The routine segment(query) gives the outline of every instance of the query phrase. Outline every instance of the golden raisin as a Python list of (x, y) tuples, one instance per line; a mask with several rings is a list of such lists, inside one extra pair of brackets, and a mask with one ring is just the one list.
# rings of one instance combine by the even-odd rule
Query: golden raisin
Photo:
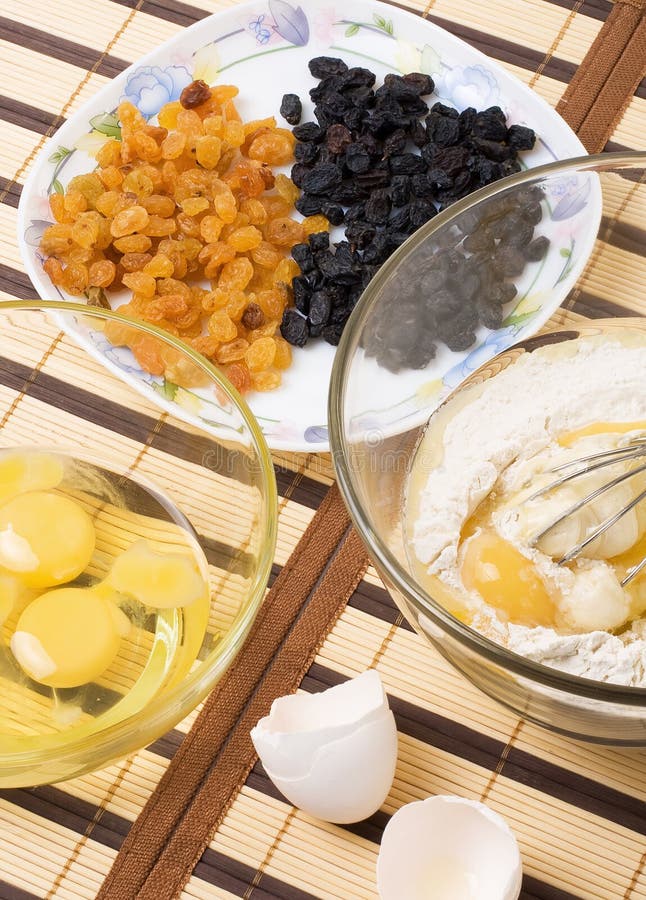
[(149, 216), (147, 211), (141, 206), (132, 206), (116, 214), (111, 224), (111, 234), (116, 238), (131, 234), (137, 231), (141, 231), (146, 228), (149, 222)]
[(162, 253), (158, 253), (144, 266), (144, 273), (151, 275), (155, 278), (165, 278), (173, 276), (174, 270), (174, 265), (170, 258)]
[(139, 271), (124, 274), (122, 279), (123, 283), (133, 291), (146, 297), (151, 297), (155, 294), (156, 286), (155, 280), (152, 276)]
[(275, 371), (260, 371), (252, 373), (251, 378), (251, 385), (255, 390), (263, 392), (274, 390), (281, 384), (281, 376), (279, 372)]
[(237, 329), (235, 324), (224, 310), (220, 310), (213, 313), (208, 320), (208, 330), (211, 335), (221, 342), (228, 342), (234, 340), (237, 336)]
[(196, 158), (198, 163), (206, 169), (213, 169), (219, 161), (221, 156), (222, 143), (219, 137), (205, 135), (198, 138), (196, 144)]
[(129, 273), (143, 270), (144, 267), (151, 261), (152, 257), (150, 253), (126, 253), (121, 259), (121, 265), (125, 272)]
[(185, 150), (187, 141), (186, 135), (180, 132), (172, 132), (163, 140), (161, 147), (161, 155), (164, 160), (173, 160), (179, 158)]
[(247, 226), (238, 228), (231, 233), (227, 239), (227, 243), (240, 253), (246, 252), (255, 248), (262, 242), (262, 235), (260, 231), (252, 225)]
[(111, 260), (98, 260), (89, 267), (89, 285), (97, 287), (108, 287), (114, 280), (116, 273), (116, 266)]
[(244, 290), (249, 283), (253, 275), (253, 266), (249, 259), (245, 257), (239, 257), (227, 262), (222, 269), (218, 282), (218, 286), (231, 290), (235, 289)]
[(292, 353), (290, 344), (282, 338), (275, 338), (276, 352), (273, 365), (278, 369), (285, 370), (291, 365), (292, 359)]
[(218, 363), (227, 364), (243, 360), (249, 347), (249, 341), (239, 338), (227, 343), (222, 344), (215, 355)]
[(239, 393), (243, 394), (247, 392), (251, 386), (251, 376), (245, 364), (236, 362), (225, 367), (224, 373), (230, 382)]
[(330, 224), (327, 218), (322, 215), (317, 215), (313, 216), (307, 217), (301, 223), (304, 235), (307, 238), (312, 234), (324, 232), (329, 232), (330, 228)]
[(269, 222), (265, 227), (265, 236), (267, 240), (277, 246), (290, 248), (295, 244), (301, 242), (303, 238), (302, 224), (288, 217), (279, 217)]
[(218, 241), (224, 224), (222, 220), (217, 215), (207, 215), (200, 221), (200, 234), (204, 241), (211, 243)]
[(272, 337), (262, 337), (251, 344), (245, 354), (245, 360), (249, 369), (252, 373), (270, 368), (273, 364), (276, 353), (276, 345)]
[(114, 247), (120, 252), (125, 254), (130, 253), (144, 253), (152, 246), (152, 242), (150, 238), (144, 235), (134, 234), (125, 236), (114, 241)]

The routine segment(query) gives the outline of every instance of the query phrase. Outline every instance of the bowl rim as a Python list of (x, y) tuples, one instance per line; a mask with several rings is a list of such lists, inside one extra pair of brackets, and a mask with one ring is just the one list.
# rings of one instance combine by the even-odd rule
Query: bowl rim
[(604, 171), (622, 168), (646, 167), (646, 151), (625, 151), (584, 156), (556, 161), (509, 176), (470, 194), (439, 213), (398, 248), (380, 268), (360, 298), (341, 337), (332, 371), (328, 402), (328, 413), (331, 454), (340, 490), (355, 526), (375, 559), (393, 585), (413, 606), (418, 614), (424, 615), (460, 643), (489, 661), (551, 689), (593, 699), (620, 704), (646, 707), (646, 688), (622, 685), (576, 676), (531, 660), (511, 651), (456, 619), (415, 582), (412, 577), (398, 561), (364, 516), (349, 463), (350, 453), (343, 425), (343, 407), (347, 384), (346, 373), (357, 346), (357, 340), (385, 282), (389, 279), (392, 271), (422, 243), (461, 214), (481, 202), (511, 189), (560, 173), (585, 170)]
[(9, 311), (58, 312), (72, 313), (118, 322), (161, 339), (187, 356), (229, 398), (240, 414), (250, 434), (253, 448), (258, 459), (262, 491), (258, 530), (263, 534), (258, 560), (244, 604), (236, 618), (236, 623), (198, 668), (189, 674), (170, 690), (155, 697), (141, 710), (105, 728), (79, 738), (54, 744), (43, 749), (32, 749), (4, 754), (0, 751), (1, 779), (8, 780), (21, 774), (30, 766), (43, 766), (54, 762), (63, 769), (62, 778), (76, 777), (84, 772), (95, 770), (148, 745), (176, 725), (198, 705), (214, 687), (235, 658), (246, 638), (263, 601), (274, 558), (277, 538), (277, 485), (272, 458), (262, 431), (242, 396), (220, 371), (203, 356), (180, 339), (154, 325), (133, 319), (112, 310), (65, 301), (27, 300), (0, 301), (0, 309)]

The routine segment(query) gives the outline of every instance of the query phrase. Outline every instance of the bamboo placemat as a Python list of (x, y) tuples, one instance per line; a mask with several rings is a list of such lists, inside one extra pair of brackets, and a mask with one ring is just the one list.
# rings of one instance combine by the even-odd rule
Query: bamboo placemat
[[(599, 748), (558, 737), (519, 719), (474, 689), (403, 621), (371, 566), (363, 573), (361, 548), (355, 543), (335, 493), (328, 492), (333, 479), (329, 458), (277, 453), (275, 463), (280, 495), (279, 538), (274, 570), (276, 596), (297, 566), (313, 558), (301, 540), (316, 515), (311, 535), (333, 522), (328, 579), (306, 590), (329, 617), (323, 633), (307, 638), (319, 651), (302, 679), (301, 689), (315, 692), (373, 666), (381, 672), (397, 719), (400, 745), (396, 780), (382, 810), (366, 822), (348, 828), (315, 821), (288, 805), (271, 785), (258, 762), (249, 771), (181, 891), (182, 898), (376, 898), (374, 871), (380, 835), (389, 815), (403, 803), (439, 792), (484, 799), (507, 818), (519, 837), (526, 871), (522, 897), (561, 900), (572, 898), (646, 898), (646, 752)], [(42, 142), (83, 102), (116, 73), (185, 26), (226, 5), (225, 0), (202, 0), (191, 4), (166, 0), (66, 0), (56, 3), (0, 0), (1, 83), (0, 110), (4, 138), (0, 150), (0, 298), (36, 296), (20, 261), (16, 240), (16, 209), (23, 181)], [(592, 142), (602, 136), (606, 149), (644, 148), (646, 85), (638, 66), (646, 59), (642, 0), (613, 5), (606, 0), (447, 0), (406, 0), (404, 6), (429, 18), (488, 53), (563, 112)], [(97, 896), (125, 838), (161, 781), (169, 781), (170, 764), (199, 714), (198, 710), (142, 753), (108, 769), (52, 787), (0, 792), (0, 900), (27, 898), (91, 898)], [(603, 275), (585, 284), (571, 309), (557, 317), (558, 325), (609, 310), (613, 315), (644, 309), (643, 286), (646, 282), (645, 233), (621, 203), (608, 234)], [(92, 362), (68, 340), (61, 340), (47, 359), (48, 373), (63, 382), (91, 384)], [(640, 256), (645, 277), (638, 286), (621, 278), (627, 255)], [(11, 405), (12, 390), (2, 388), (2, 412)], [(21, 419), (16, 414), (6, 423), (20, 435)], [(147, 897), (162, 896), (162, 889), (150, 882)], [(116, 883), (103, 896), (124, 896)], [(142, 401), (141, 411), (155, 418), (156, 412)], [(242, 727), (234, 731), (244, 752)]]

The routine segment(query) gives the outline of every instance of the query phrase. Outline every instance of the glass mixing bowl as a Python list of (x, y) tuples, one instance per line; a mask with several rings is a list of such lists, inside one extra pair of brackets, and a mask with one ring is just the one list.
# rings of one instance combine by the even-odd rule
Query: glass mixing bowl
[[(180, 341), (150, 325), (137, 324), (109, 310), (61, 302), (10, 302), (0, 304), (0, 490), (4, 490), (7, 454), (14, 449), (60, 454), (67, 474), (56, 490), (79, 497), (94, 522), (97, 537), (95, 553), (77, 583), (89, 586), (106, 575), (114, 558), (142, 538), (158, 552), (194, 550), (202, 578), (199, 601), (180, 610), (144, 608), (145, 614), (124, 627), (123, 617), (137, 604), (119, 593), (121, 640), (118, 658), (88, 685), (50, 687), (23, 677), (9, 646), (16, 618), (28, 600), (0, 597), (0, 789), (64, 780), (101, 767), (151, 743), (187, 715), (213, 688), (238, 653), (262, 602), (275, 550), (277, 498), (273, 465), (261, 431), (242, 399), (214, 367)], [(165, 361), (165, 377), (144, 374), (136, 361), (147, 355)], [(2, 579), (0, 595), (9, 583)], [(168, 592), (168, 577), (161, 585)]]
[[(589, 680), (535, 662), (509, 651), (458, 620), (419, 583), (406, 551), (402, 526), (409, 469), (429, 416), (466, 379), (479, 381), (497, 372), (511, 357), (545, 343), (576, 338), (577, 334), (621, 329), (628, 324), (645, 329), (646, 237), (646, 153), (603, 154), (558, 162), (515, 175), (472, 194), (443, 211), (405, 243), (378, 272), (355, 309), (338, 348), (331, 383), (329, 409), (331, 447), (339, 484), (356, 526), (397, 605), (412, 625), (474, 684), (524, 718), (565, 734), (600, 743), (646, 746), (646, 689)], [(461, 353), (442, 346), (429, 364), (429, 321), (438, 305), (455, 314), (469, 297), (484, 291), (499, 298), (490, 310), (492, 332), (480, 326), (473, 345), (468, 314), (447, 338)], [(492, 235), (508, 248), (491, 263)]]

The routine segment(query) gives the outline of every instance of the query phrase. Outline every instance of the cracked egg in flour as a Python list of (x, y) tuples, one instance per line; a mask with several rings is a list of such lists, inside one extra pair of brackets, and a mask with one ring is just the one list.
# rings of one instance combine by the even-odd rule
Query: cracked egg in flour
[[(646, 333), (619, 327), (613, 332), (548, 345), (521, 355), (491, 378), (463, 387), (433, 415), (412, 462), (407, 491), (406, 534), (409, 557), (421, 584), (460, 620), (521, 655), (579, 676), (646, 688), (646, 570), (623, 587), (621, 582), (646, 554), (646, 499), (637, 503), (575, 558), (563, 563), (563, 556), (646, 490), (645, 457), (626, 460), (621, 453), (612, 465), (581, 475), (538, 497), (532, 495), (555, 480), (565, 464), (646, 438)], [(567, 510), (614, 478), (619, 483), (583, 505), (537, 541), (536, 537)]]

